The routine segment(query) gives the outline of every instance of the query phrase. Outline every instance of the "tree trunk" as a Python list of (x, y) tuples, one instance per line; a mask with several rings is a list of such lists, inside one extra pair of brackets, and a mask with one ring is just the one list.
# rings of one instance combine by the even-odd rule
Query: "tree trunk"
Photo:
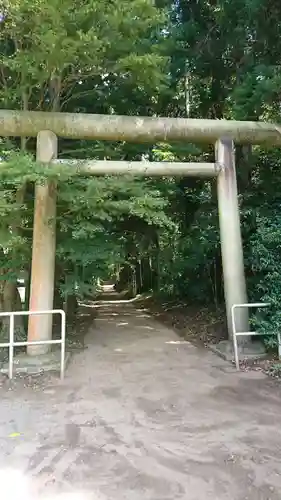
[(64, 302), (63, 297), (62, 297), (59, 289), (58, 286), (55, 286), (54, 293), (54, 306), (53, 304), (54, 309), (63, 309), (63, 306)]
[(142, 259), (142, 265), (143, 285), (143, 291), (146, 292), (150, 291), (152, 287), (152, 277), (151, 258), (147, 256)]
[[(21, 299), (19, 293), (16, 282), (4, 281), (2, 288), (2, 292), (0, 302), (1, 313), (2, 312), (22, 311), (22, 306)], [(26, 339), (26, 333), (24, 323), (24, 316), (15, 316), (14, 323), (15, 326), (14, 330), (15, 340)], [(6, 339), (9, 329), (9, 325), (10, 321), (8, 317), (2, 319), (2, 330), (6, 336)]]
[(72, 317), (76, 316), (76, 315), (78, 311), (78, 301), (76, 296), (72, 294), (71, 295), (67, 295), (64, 307), (64, 310), (67, 315)]

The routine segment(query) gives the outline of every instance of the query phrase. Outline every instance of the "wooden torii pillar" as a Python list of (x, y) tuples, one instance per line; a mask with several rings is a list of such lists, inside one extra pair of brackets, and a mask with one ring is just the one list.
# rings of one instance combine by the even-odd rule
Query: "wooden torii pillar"
[[(229, 337), (232, 338), (233, 330), (231, 313), (231, 309), (234, 304), (244, 304), (248, 302), (244, 269), (243, 249), (241, 231), (235, 162), (234, 143), (229, 139), (222, 139), (216, 142), (216, 161), (220, 168), (220, 172), (217, 179), (217, 191), (220, 234), (225, 301), (228, 331)], [(248, 310), (242, 307), (237, 315), (236, 328), (238, 332), (245, 332), (249, 331), (249, 321)], [(249, 338), (240, 337), (239, 342), (245, 344), (249, 344)]]
[[(55, 267), (56, 239), (56, 185), (54, 181), (47, 181), (42, 184), (37, 183), (35, 187), (34, 221), (33, 228), (32, 263), (31, 272), (30, 295), (29, 310), (34, 311), (53, 310)], [(33, 315), (29, 316), (28, 327), (28, 341), (43, 341), (52, 339), (52, 328), (53, 318), (51, 313), (47, 315)], [(52, 131), (39, 131), (37, 138), (37, 153), (36, 157), (37, 161), (46, 164), (46, 168), (57, 156), (57, 137)], [(26, 346), (28, 355), (35, 356), (49, 352), (49, 344), (33, 345)]]

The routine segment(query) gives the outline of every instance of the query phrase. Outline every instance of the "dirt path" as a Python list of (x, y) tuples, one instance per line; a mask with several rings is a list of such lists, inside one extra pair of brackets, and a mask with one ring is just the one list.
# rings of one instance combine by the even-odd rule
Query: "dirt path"
[(280, 423), (281, 389), (278, 384), (258, 372), (238, 373), (228, 364), (207, 350), (198, 348), (180, 340), (174, 332), (154, 321), (142, 310), (135, 309), (131, 304), (111, 305), (100, 307), (96, 324), (86, 337), (87, 349), (72, 358), (64, 384), (53, 380), (40, 389), (23, 388), (10, 391), (2, 390), (0, 404), (0, 466), (16, 467), (25, 471), (41, 491), (85, 491), (85, 500), (173, 500), (177, 499), (190, 500), (278, 500), (281, 495), (281, 430)]

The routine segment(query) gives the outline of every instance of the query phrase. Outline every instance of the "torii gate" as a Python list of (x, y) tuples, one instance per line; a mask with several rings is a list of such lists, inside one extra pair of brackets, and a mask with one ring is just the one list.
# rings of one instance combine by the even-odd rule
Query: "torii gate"
[[(232, 304), (247, 303), (247, 296), (244, 269), (234, 152), (234, 142), (239, 143), (281, 145), (281, 127), (274, 124), (259, 122), (173, 118), (158, 118), (84, 114), (0, 110), (0, 136), (37, 137), (37, 160), (47, 165), (57, 160), (57, 137), (77, 139), (144, 142), (168, 141), (178, 141), (211, 143), (216, 145), (216, 163), (127, 162), (123, 161), (75, 161), (80, 171), (94, 175), (127, 173), (149, 176), (175, 175), (180, 176), (217, 177), (217, 191), (225, 299), (229, 339), (232, 335), (231, 310)], [(56, 188), (54, 183), (47, 182), (43, 185), (36, 185), (35, 198), (30, 301), (30, 310), (53, 310), (56, 233)], [(29, 316), (28, 341), (43, 340), (50, 340), (52, 336), (52, 316)], [(241, 309), (237, 318), (237, 331), (248, 331), (248, 314), (246, 309)], [(28, 354), (37, 355), (46, 353), (48, 346), (44, 345), (28, 346)]]

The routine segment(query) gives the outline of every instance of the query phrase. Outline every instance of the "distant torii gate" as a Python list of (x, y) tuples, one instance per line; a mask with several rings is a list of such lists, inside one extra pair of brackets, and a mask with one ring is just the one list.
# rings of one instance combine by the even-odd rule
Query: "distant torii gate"
[[(127, 173), (149, 176), (195, 176), (208, 178), (217, 177), (217, 190), (224, 287), (229, 338), (232, 336), (231, 309), (233, 304), (248, 302), (244, 270), (234, 153), (234, 141), (240, 143), (281, 145), (281, 127), (271, 123), (239, 121), (186, 119), (182, 118), (158, 118), (105, 115), (79, 114), (0, 110), (0, 136), (37, 137), (37, 160), (47, 165), (57, 161), (57, 137), (80, 139), (139, 142), (176, 141), (211, 143), (216, 144), (216, 163), (129, 162), (121, 161), (71, 161), (77, 164), (79, 171), (94, 175)], [(56, 234), (56, 185), (49, 181), (42, 185), (35, 185), (35, 199), (30, 300), (30, 311), (53, 309)], [(51, 316), (29, 316), (28, 341), (52, 339), (52, 323)], [(246, 309), (241, 309), (237, 318), (237, 331), (248, 331), (248, 314)], [(49, 347), (45, 345), (28, 346), (28, 354), (35, 355), (45, 353)]]

